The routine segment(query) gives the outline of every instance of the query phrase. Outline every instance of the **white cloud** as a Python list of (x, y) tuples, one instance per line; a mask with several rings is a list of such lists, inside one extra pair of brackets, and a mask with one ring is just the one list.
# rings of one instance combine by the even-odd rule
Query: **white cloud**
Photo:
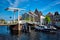
[(60, 4), (60, 2), (57, 2), (54, 4), (50, 6), (56, 6), (54, 5)]
[(20, 0), (20, 2), (28, 2), (30, 0)]
[(15, 0), (15, 3), (14, 1), (13, 7), (17, 7), (19, 3), (19, 0)]
[(54, 6), (58, 4), (60, 4), (60, 1), (56, 1), (52, 2), (46, 6), (42, 9), (40, 10), (44, 11), (48, 9), (50, 9)]
[(15, 7), (16, 7), (20, 4), (18, 3), (24, 2), (28, 2), (30, 0), (15, 0), (13, 4), (11, 1), (12, 0), (6, 0), (9, 2), (10, 6)]
[[(20, 4), (18, 3), (24, 2), (28, 2), (30, 0), (15, 0), (13, 7), (16, 7)], [(28, 4), (27, 6), (29, 6)]]
[(6, 0), (8, 1), (10, 5), (14, 5), (13, 4), (10, 0)]

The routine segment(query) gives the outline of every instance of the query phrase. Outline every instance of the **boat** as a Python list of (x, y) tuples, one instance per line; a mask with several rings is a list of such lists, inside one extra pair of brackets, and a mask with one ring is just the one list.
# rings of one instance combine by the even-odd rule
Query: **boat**
[(39, 25), (41, 26), (37, 26), (36, 25), (35, 30), (47, 32), (56, 31), (57, 29), (55, 27), (51, 26), (50, 27), (43, 25)]

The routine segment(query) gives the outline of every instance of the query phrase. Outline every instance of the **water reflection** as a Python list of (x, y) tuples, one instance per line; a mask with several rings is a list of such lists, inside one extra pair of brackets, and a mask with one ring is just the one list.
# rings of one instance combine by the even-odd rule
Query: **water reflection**
[[(6, 29), (8, 28), (3, 28), (1, 29), (0, 30), (0, 40), (60, 40), (60, 30), (58, 30), (54, 33), (44, 32), (37, 32), (33, 30), (32, 29), (31, 33), (29, 33), (19, 32), (19, 33), (18, 35), (17, 31), (13, 31), (12, 33), (8, 32), (10, 31)], [(2, 33), (2, 31), (3, 31), (3, 32)]]

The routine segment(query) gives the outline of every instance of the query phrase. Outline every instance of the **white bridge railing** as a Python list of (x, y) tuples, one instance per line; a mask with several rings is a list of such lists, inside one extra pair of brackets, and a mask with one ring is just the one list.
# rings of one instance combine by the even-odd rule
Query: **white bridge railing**
[(38, 22), (34, 22), (30, 21), (20, 20), (19, 22), (17, 21), (13, 22), (15, 21), (5, 21), (7, 22), (3, 21), (0, 21), (0, 24), (18, 24), (16, 23), (22, 24), (26, 23), (35, 24), (40, 24)]
[(22, 24), (26, 23), (35, 24), (40, 24), (38, 22), (34, 22), (30, 21), (21, 20), (17, 23)]
[(15, 24), (19, 22), (17, 21), (13, 22), (15, 21), (0, 21), (0, 24)]

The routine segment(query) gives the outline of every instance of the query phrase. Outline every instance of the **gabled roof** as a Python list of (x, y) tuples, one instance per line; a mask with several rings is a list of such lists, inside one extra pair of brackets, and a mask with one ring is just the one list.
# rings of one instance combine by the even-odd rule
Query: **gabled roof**
[(40, 11), (37, 10), (39, 9), (35, 9), (34, 13), (38, 15), (42, 15), (42, 12)]
[(50, 12), (46, 15), (51, 16), (52, 16), (54, 15)]

